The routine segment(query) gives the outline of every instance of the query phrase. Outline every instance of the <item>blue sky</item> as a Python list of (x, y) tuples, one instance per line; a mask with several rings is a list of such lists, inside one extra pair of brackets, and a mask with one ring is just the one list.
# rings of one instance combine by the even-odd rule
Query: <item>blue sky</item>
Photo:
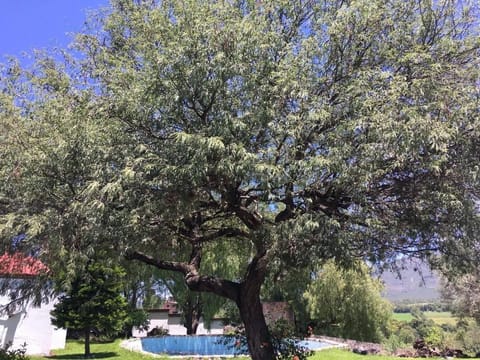
[(0, 62), (4, 62), (6, 55), (21, 56), (25, 52), (30, 53), (35, 49), (41, 49), (57, 47), (65, 48), (71, 41), (72, 37), (67, 34), (81, 31), (87, 16), (87, 11), (107, 6), (109, 2), (108, 0), (0, 0)]

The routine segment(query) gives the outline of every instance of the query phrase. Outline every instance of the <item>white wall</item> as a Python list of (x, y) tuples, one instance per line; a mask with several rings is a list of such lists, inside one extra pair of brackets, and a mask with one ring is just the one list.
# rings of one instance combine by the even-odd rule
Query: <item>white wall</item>
[(149, 326), (147, 331), (142, 331), (135, 327), (132, 330), (132, 336), (135, 337), (143, 337), (147, 336), (147, 332), (157, 327), (159, 328), (168, 329), (168, 311), (149, 311), (148, 313), (148, 317), (150, 321)]
[(197, 329), (197, 335), (223, 335), (223, 331), (224, 325), (222, 320), (212, 320), (210, 324), (210, 329), (207, 329), (204, 323), (202, 318)]
[[(51, 350), (58, 348), (63, 348), (65, 345), (66, 331), (63, 329), (57, 329), (50, 323), (50, 312), (55, 304), (52, 302), (45, 304), (38, 308), (28, 304), (10, 316), (6, 314), (0, 317), (0, 347), (11, 342), (13, 348), (20, 348), (26, 342), (27, 354), (50, 354)], [(0, 298), (0, 305), (9, 302), (9, 298), (4, 296)]]
[[(149, 311), (148, 313), (150, 321), (149, 327), (147, 331), (141, 331), (137, 328), (132, 328), (132, 337), (143, 337), (147, 336), (147, 332), (158, 326), (168, 330), (168, 335), (186, 335), (187, 332), (185, 327), (181, 322), (181, 316), (177, 314), (168, 315), (168, 311)], [(206, 328), (201, 318), (197, 331), (197, 335), (205, 335), (209, 334), (214, 335), (222, 335), (224, 326), (222, 320), (213, 320), (209, 329)]]
[(168, 318), (168, 325), (169, 335), (185, 335), (187, 334), (187, 330), (185, 326), (181, 323), (181, 316), (179, 315), (170, 315)]
[(51, 350), (57, 349), (61, 349), (65, 348), (66, 338), (67, 334), (67, 330), (62, 328), (57, 328), (53, 327), (52, 332)]

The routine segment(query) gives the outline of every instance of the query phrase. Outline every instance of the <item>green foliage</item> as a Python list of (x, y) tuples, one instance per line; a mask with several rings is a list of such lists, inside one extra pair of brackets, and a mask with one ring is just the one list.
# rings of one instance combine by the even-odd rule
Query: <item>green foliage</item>
[[(206, 326), (208, 327), (212, 318), (218, 315), (226, 305), (226, 299), (206, 293), (200, 293), (191, 291), (185, 283), (183, 276), (180, 274), (164, 271), (158, 271), (157, 285), (158, 284), (167, 289), (177, 303), (181, 313), (183, 323), (189, 333), (193, 331), (191, 321), (198, 320), (202, 317)], [(212, 265), (216, 267), (215, 272), (218, 274), (227, 274), (236, 267), (228, 264), (226, 257), (217, 261), (213, 261), (206, 256), (205, 263), (205, 268), (210, 269)], [(218, 255), (222, 254), (219, 251)]]
[(449, 279), (446, 278), (442, 279), (441, 288), (442, 299), (450, 305), (454, 314), (459, 317), (464, 318), (473, 317), (480, 325), (480, 278), (479, 267), (466, 274), (458, 274), (454, 275)]
[[(189, 287), (237, 300), (244, 291), (256, 302), (269, 271), (308, 267), (314, 261), (332, 259), (349, 266), (358, 258), (374, 262), (393, 261), (402, 253), (434, 260), (439, 253), (451, 266), (467, 268), (477, 259), (479, 220), (478, 144), (480, 131), (478, 108), (479, 48), (478, 8), (475, 4), (421, 0), (289, 1), (140, 1), (112, 0), (111, 9), (92, 19), (86, 32), (76, 37), (75, 55), (58, 62), (56, 56), (40, 55), (32, 70), (23, 70), (15, 60), (5, 65), (0, 76), (0, 168), (0, 237), (3, 249), (11, 248), (11, 239), (18, 234), (27, 235), (19, 246), (23, 252), (34, 251), (55, 274), (65, 273), (63, 285), (68, 286), (94, 253), (105, 250), (114, 262), (126, 254), (163, 269), (180, 272)], [(367, 336), (376, 338), (373, 327)], [(357, 316), (344, 312), (345, 319)]]
[(396, 334), (392, 334), (382, 342), (382, 344), (386, 351), (390, 353), (395, 353), (397, 350), (402, 349), (409, 348), (411, 347), (411, 343), (404, 342), (402, 338)]
[(262, 290), (262, 299), (269, 301), (286, 301), (291, 306), (295, 315), (296, 335), (305, 335), (307, 324), (311, 321), (307, 309), (307, 302), (303, 295), (312, 279), (311, 278), (312, 267), (300, 268), (287, 269), (277, 262), (271, 266), (271, 270), (269, 275)]
[(169, 334), (168, 329), (166, 329), (160, 326), (156, 326), (148, 332), (148, 336), (164, 336)]
[(327, 262), (317, 273), (316, 278), (308, 287), (304, 295), (307, 300), (308, 308), (311, 318), (317, 321), (317, 329), (330, 335), (365, 341), (380, 341), (386, 332), (391, 313), (391, 305), (381, 297), (382, 284), (372, 278), (366, 264), (358, 263), (355, 269), (343, 269), (332, 262)]
[(450, 305), (443, 302), (431, 302), (413, 303), (407, 300), (400, 302), (394, 302), (394, 313), (410, 313), (414, 308), (418, 308), (421, 312), (447, 312), (451, 309)]
[(147, 312), (142, 309), (133, 309), (129, 308), (127, 311), (127, 317), (123, 326), (125, 335), (131, 332), (132, 327), (135, 327), (141, 330), (149, 329), (148, 328), (150, 321)]
[(456, 348), (455, 343), (452, 339), (457, 329), (453, 326), (449, 324), (443, 324), (441, 325), (431, 318), (431, 312), (429, 317), (417, 307), (418, 308), (412, 308), (411, 319), (408, 323), (403, 321), (396, 321), (391, 324), (389, 333), (391, 335), (384, 342), (391, 351), (400, 348), (410, 348), (416, 339), (422, 339), (428, 347), (438, 348), (436, 349)]
[(441, 327), (434, 325), (436, 326), (431, 326), (426, 332), (426, 333), (424, 337), (425, 343), (431, 346), (439, 348), (443, 348), (445, 337), (444, 333)]
[(270, 326), (270, 331), (272, 338), (272, 344), (277, 355), (277, 359), (284, 360), (290, 360), (294, 359), (301, 360), (305, 360), (312, 355), (312, 351), (310, 351), (306, 348), (301, 346), (295, 336), (295, 328), (285, 320), (277, 320), (274, 324)]
[(22, 348), (16, 349), (11, 349), (11, 344), (5, 344), (5, 346), (1, 347), (0, 348), (0, 359), (3, 360), (27, 360), (30, 358), (24, 354), (26, 354), (26, 344), (23, 344)]
[(222, 308), (219, 313), (219, 317), (227, 319), (226, 320), (227, 324), (238, 325), (242, 323), (240, 316), (238, 307), (232, 302), (226, 302), (224, 306)]
[(427, 318), (425, 314), (416, 307), (412, 312), (413, 319), (410, 321), (410, 325), (416, 330), (419, 338), (425, 339), (432, 334), (432, 337), (435, 338), (437, 331), (435, 328), (437, 327), (435, 323), (432, 319)]
[(475, 8), (464, 4), (462, 9), (451, 3), (438, 8), (425, 1), (360, 1), (343, 4), (311, 2), (299, 7), (287, 2), (238, 3), (194, 2), (113, 2), (111, 11), (90, 24), (91, 31), (78, 35), (76, 47), (84, 56), (80, 62), (68, 57), (65, 66), (52, 57), (40, 56), (33, 71), (25, 71), (16, 63), (6, 64), (2, 77), (1, 124), (7, 130), (2, 136), (1, 199), (8, 199), (2, 207), (1, 228), (2, 240), (26, 231), (31, 247), (48, 238), (50, 250), (43, 253), (51, 265), (84, 262), (94, 246), (123, 251), (127, 247), (154, 253), (165, 248), (164, 256), (189, 259), (189, 243), (183, 237), (192, 214), (201, 214), (201, 235), (235, 236), (238, 241), (228, 243), (228, 252), (246, 254), (238, 259), (236, 273), (245, 271), (257, 232), (246, 233), (247, 228), (263, 228), (262, 248), (268, 249), (272, 258), (294, 266), (306, 265), (313, 258), (336, 258), (348, 262), (354, 256), (364, 256), (375, 262), (412, 249), (435, 250), (472, 260), (466, 251), (477, 226), (473, 193), (477, 192), (476, 143), (478, 131), (477, 105), (478, 43)]
[(478, 354), (480, 354), (480, 325), (472, 323), (466, 326), (459, 329), (456, 334), (456, 339), (463, 350), (470, 355), (478, 357)]
[(479, 327), (473, 319), (464, 319), (459, 321), (456, 325), (441, 323), (434, 320), (432, 313), (423, 313), (417, 309), (409, 322), (401, 321), (393, 321), (390, 326), (388, 338), (384, 340), (383, 344), (386, 350), (393, 352), (399, 349), (411, 349), (414, 342), (418, 339), (423, 339), (428, 347), (442, 350), (449, 349), (461, 349), (466, 355), (475, 356), (480, 352)]
[(389, 335), (383, 343), (386, 349), (393, 351), (400, 348), (411, 348), (415, 340), (422, 338), (427, 346), (436, 348), (441, 350), (446, 349), (460, 349), (466, 353), (474, 355), (478, 352), (478, 327), (472, 319), (464, 319), (459, 321), (455, 325), (450, 313), (421, 312), (418, 307), (413, 309), (409, 319), (390, 322)]
[[(269, 326), (271, 337), (271, 341), (277, 359), (285, 360), (289, 359), (306, 360), (313, 353), (299, 344), (298, 338), (296, 338), (295, 329), (288, 321), (282, 319), (275, 322)], [(232, 344), (232, 337), (234, 340), (232, 345), (238, 352), (238, 354), (243, 354), (243, 352), (247, 347), (247, 340), (245, 336), (245, 330), (241, 327), (238, 327), (230, 329), (229, 333), (225, 334), (223, 342), (226, 344)]]
[(112, 335), (116, 334), (121, 330), (128, 318), (128, 308), (125, 300), (120, 294), (122, 278), (124, 274), (122, 269), (116, 266), (111, 266), (98, 262), (93, 262), (87, 266), (84, 272), (78, 275), (77, 279), (73, 282), (70, 290), (64, 295), (60, 296), (59, 301), (55, 306), (51, 313), (52, 317), (52, 322), (55, 326), (82, 331), (89, 331), (94, 329), (100, 333), (107, 335)]
[(416, 330), (409, 324), (402, 321), (398, 321), (392, 320), (389, 327), (388, 331), (388, 335), (382, 343), (388, 351), (394, 352), (398, 349), (408, 348), (412, 348), (414, 341), (418, 338), (418, 334)]

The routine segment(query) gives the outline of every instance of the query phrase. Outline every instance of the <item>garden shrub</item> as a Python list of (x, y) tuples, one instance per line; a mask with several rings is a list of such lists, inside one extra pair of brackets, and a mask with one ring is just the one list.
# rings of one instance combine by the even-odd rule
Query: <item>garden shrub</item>
[(295, 338), (295, 328), (284, 319), (280, 319), (270, 326), (270, 331), (272, 338), (272, 344), (279, 360), (290, 360), (294, 359), (299, 360), (306, 360), (312, 353), (311, 351), (299, 344), (299, 340)]
[(445, 348), (444, 342), (445, 338), (444, 333), (441, 327), (437, 326), (430, 326), (426, 331), (424, 338), (425, 343), (430, 346), (443, 349), (444, 348)]
[(467, 353), (473, 356), (477, 355), (477, 358), (480, 353), (480, 328), (477, 324), (472, 322), (469, 326), (465, 327), (457, 332), (457, 338), (460, 345), (463, 350)]
[(11, 349), (11, 343), (7, 343), (3, 348), (0, 348), (0, 360), (27, 360), (28, 358), (26, 355), (26, 344), (23, 344), (21, 348), (19, 349)]
[(396, 334), (392, 334), (388, 338), (384, 340), (383, 344), (382, 344), (385, 349), (386, 350), (391, 353), (395, 353), (396, 351), (400, 349), (411, 348), (412, 344), (403, 342), (400, 337)]
[(389, 335), (382, 343), (385, 349), (393, 353), (394, 352), (399, 349), (403, 349), (412, 348), (413, 343), (417, 339), (418, 335), (417, 331), (411, 326), (407, 323), (399, 321), (391, 320), (389, 328)]

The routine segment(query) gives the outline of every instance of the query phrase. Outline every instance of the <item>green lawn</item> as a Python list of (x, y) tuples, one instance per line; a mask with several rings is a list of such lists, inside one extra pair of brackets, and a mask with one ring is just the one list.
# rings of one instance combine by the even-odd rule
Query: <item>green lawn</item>
[[(457, 322), (457, 318), (453, 317), (451, 313), (449, 312), (424, 312), (424, 313), (428, 319), (429, 318), (436, 322), (436, 323), (440, 325), (443, 324), (448, 324), (455, 325)], [(394, 319), (407, 322), (413, 319), (412, 315), (409, 313), (394, 313), (393, 316)]]
[[(95, 343), (91, 345), (91, 352), (94, 359), (123, 360), (138, 360), (167, 359), (169, 357), (151, 356), (126, 350), (120, 347), (120, 339), (110, 343)], [(349, 351), (336, 349), (327, 349), (329, 350), (317, 351), (309, 360), (398, 360), (399, 358), (385, 356), (365, 355), (361, 355), (355, 354)], [(48, 357), (30, 357), (31, 360), (35, 360), (56, 359), (60, 360), (77, 359), (82, 359), (84, 349), (82, 341), (68, 341), (66, 349), (55, 351), (55, 355)]]
[[(151, 356), (127, 350), (120, 347), (121, 340), (117, 340), (113, 342), (103, 343), (91, 343), (91, 349), (92, 357), (96, 359), (121, 360), (137, 360), (168, 359), (168, 357)], [(60, 350), (56, 350), (53, 356), (47, 357), (30, 357), (31, 360), (58, 359), (58, 360), (79, 359), (83, 359), (84, 345), (82, 341), (67, 341), (66, 349)]]
[(362, 355), (356, 354), (350, 351), (338, 349), (328, 349), (326, 350), (318, 351), (308, 359), (313, 360), (397, 360), (402, 359), (407, 360), (412, 358), (400, 358), (391, 356), (369, 355)]

